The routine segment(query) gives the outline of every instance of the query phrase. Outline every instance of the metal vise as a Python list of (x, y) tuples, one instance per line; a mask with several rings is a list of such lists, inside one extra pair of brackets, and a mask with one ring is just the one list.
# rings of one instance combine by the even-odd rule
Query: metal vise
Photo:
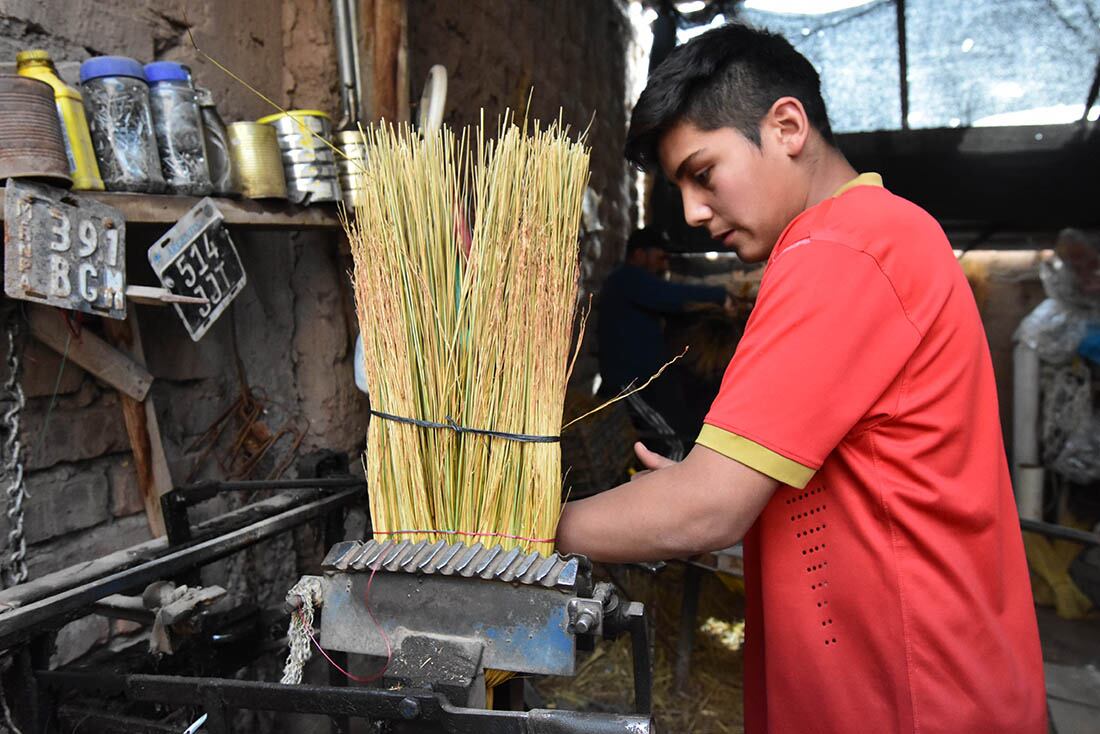
[(390, 659), (384, 674), (385, 685), (440, 694), (454, 707), (485, 707), (485, 671), (500, 670), (524, 674), (571, 675), (576, 672), (578, 643), (589, 648), (596, 635), (610, 639), (630, 632), (634, 656), (635, 707), (643, 716), (608, 716), (624, 726), (590, 731), (650, 732), (651, 668), (643, 604), (624, 601), (610, 584), (593, 582), (590, 562), (582, 556), (549, 556), (461, 542), (338, 542), (323, 561), (321, 643), (326, 649)]

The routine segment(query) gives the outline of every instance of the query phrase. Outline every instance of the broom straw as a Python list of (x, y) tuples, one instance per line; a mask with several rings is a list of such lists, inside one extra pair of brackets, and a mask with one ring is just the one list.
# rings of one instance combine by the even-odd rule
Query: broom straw
[[(559, 436), (569, 371), (578, 279), (578, 238), (583, 193), (588, 180), (588, 150), (559, 121), (547, 127), (504, 116), (493, 139), (486, 138), (484, 121), (475, 131), (457, 135), (447, 127), (423, 139), (407, 125), (372, 127), (364, 132), (369, 153), (354, 217), (345, 219), (354, 262), (353, 280), (372, 407), (387, 414), (441, 423), (451, 419), (464, 427), (538, 436)], [(528, 442), (428, 428), (376, 417), (368, 430), (367, 466), (373, 526), (381, 534), (405, 530), (458, 531), (485, 535), (481, 542), (549, 554), (561, 504), (561, 456), (558, 442)], [(404, 539), (451, 539), (452, 535), (428, 532), (400, 536)]]

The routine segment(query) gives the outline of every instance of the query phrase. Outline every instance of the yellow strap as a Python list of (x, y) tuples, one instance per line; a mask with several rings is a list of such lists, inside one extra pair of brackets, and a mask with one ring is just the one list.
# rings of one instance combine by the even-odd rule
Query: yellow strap
[(801, 489), (805, 487), (816, 472), (813, 468), (807, 467), (742, 436), (706, 423), (702, 429), (696, 443), (716, 451), (772, 478), (786, 485)]

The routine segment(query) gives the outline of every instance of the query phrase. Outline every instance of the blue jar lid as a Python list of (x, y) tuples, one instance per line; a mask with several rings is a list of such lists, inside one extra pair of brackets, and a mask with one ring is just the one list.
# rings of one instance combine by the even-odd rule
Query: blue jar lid
[(142, 66), (139, 62), (129, 57), (117, 56), (101, 56), (88, 59), (81, 64), (80, 71), (80, 79), (81, 83), (97, 78), (121, 76), (136, 78), (144, 81), (145, 77)]
[(146, 80), (151, 84), (162, 81), (190, 81), (190, 75), (187, 70), (183, 65), (176, 62), (166, 61), (156, 61), (144, 65), (144, 72)]

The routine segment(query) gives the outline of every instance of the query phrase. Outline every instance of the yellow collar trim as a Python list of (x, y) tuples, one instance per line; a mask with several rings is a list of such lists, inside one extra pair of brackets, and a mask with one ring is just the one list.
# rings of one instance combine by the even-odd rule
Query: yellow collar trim
[(860, 186), (873, 186), (882, 187), (884, 186), (882, 178), (880, 174), (872, 172), (868, 172), (859, 175), (855, 178), (838, 188), (832, 195), (834, 198), (853, 188)]

